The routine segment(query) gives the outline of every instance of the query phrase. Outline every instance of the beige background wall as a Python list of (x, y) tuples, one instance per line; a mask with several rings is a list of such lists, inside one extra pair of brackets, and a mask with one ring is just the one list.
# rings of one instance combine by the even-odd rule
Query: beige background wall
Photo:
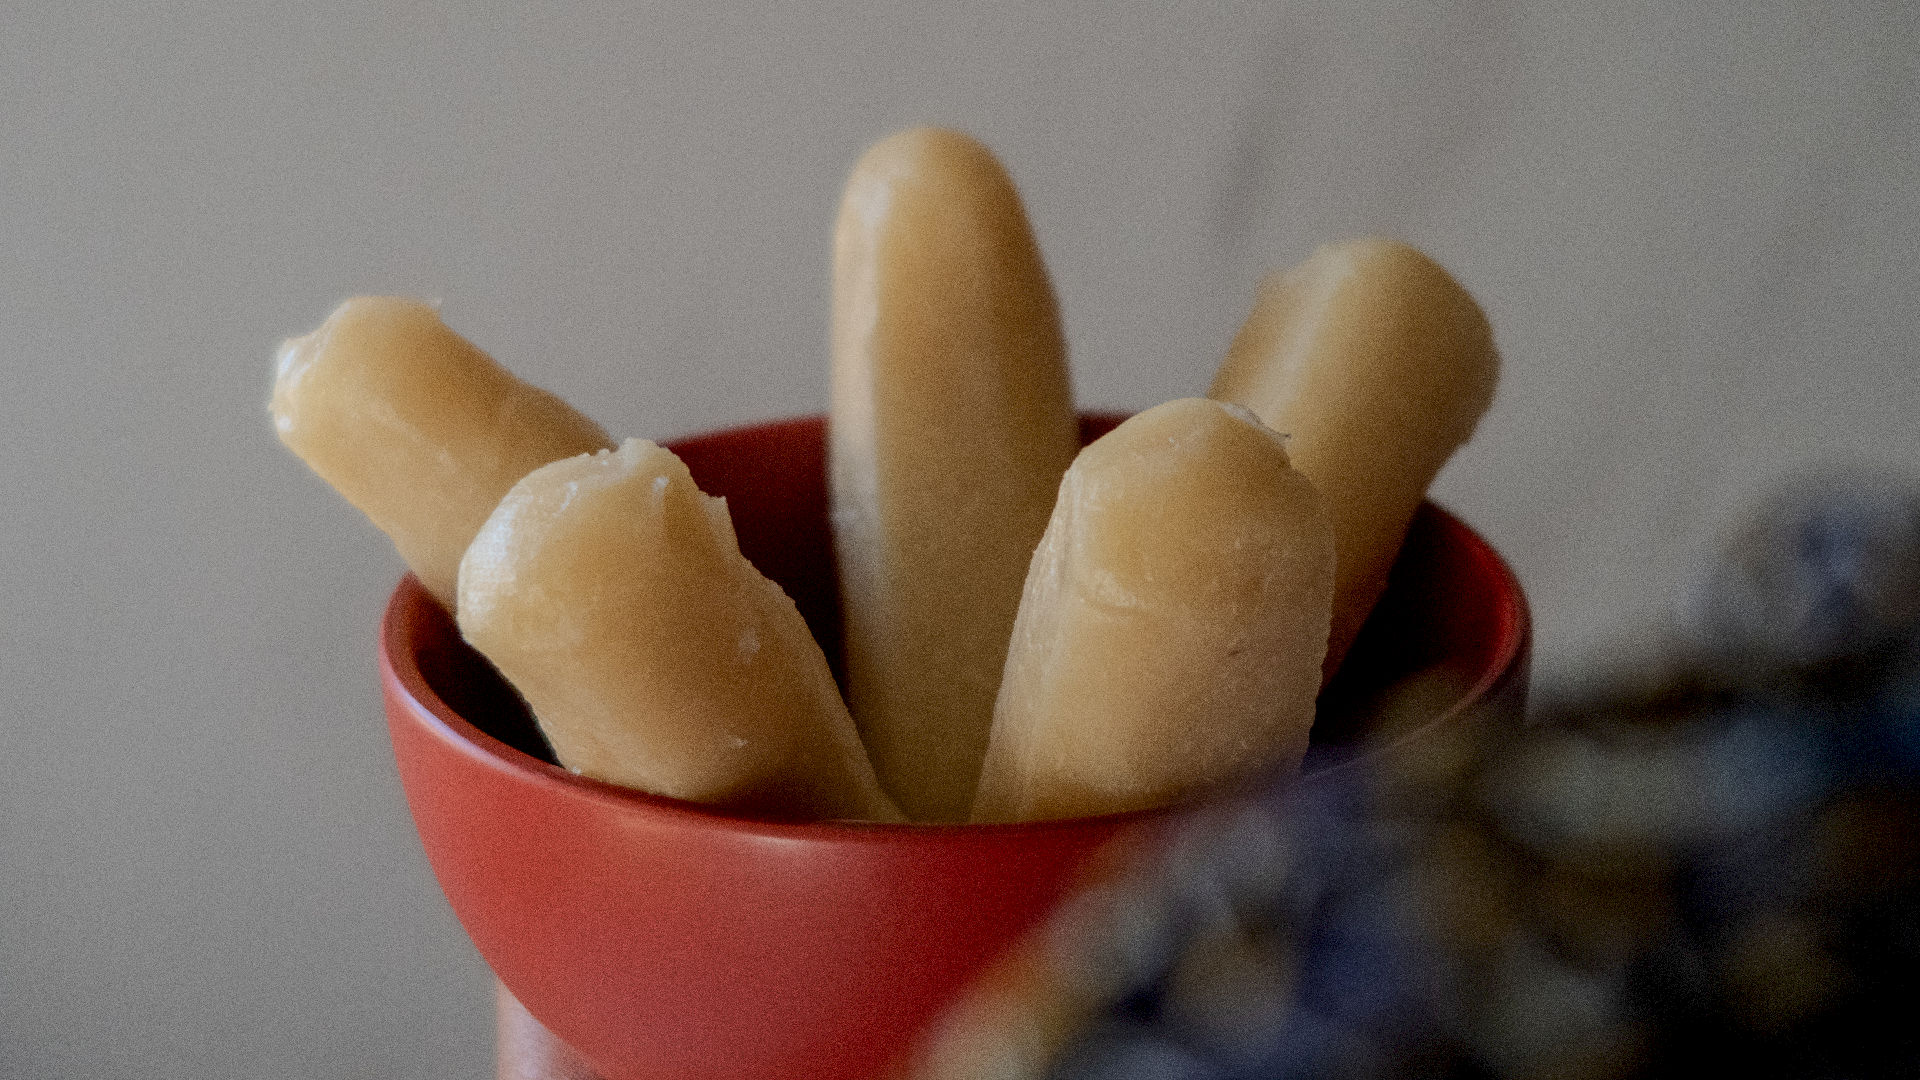
[(353, 292), (396, 291), (443, 299), (448, 320), (527, 376), (581, 404), (617, 433), (660, 437), (821, 407), (828, 229), (839, 179), (865, 142), (912, 122), (961, 125), (997, 147), (1022, 185), (1062, 294), (1083, 402), (1128, 409), (1203, 389), (1264, 268), (1296, 262), (1319, 242), (1380, 230), (1425, 246), (1482, 298), (1507, 356), (1506, 382), (1479, 438), (1443, 477), (1438, 494), (1507, 551), (1533, 592), (1544, 669), (1564, 674), (1663, 617), (1698, 538), (1769, 477), (1820, 458), (1862, 458), (1916, 471), (1920, 271), (1920, 9), (1911, 4), (1465, 2), (782, 4), (60, 4), (0, 3), (0, 687), (0, 1075), (27, 1077), (476, 1077), (487, 1067), (487, 979), (424, 869), (398, 794), (377, 710), (371, 630), (398, 567), (386, 544), (274, 443), (262, 408), (273, 347)]

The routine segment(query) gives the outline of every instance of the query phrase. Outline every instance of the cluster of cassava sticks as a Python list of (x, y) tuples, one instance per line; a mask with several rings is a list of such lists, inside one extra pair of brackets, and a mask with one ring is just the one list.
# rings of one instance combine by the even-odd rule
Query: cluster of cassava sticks
[(1015, 188), (991, 153), (962, 134), (921, 128), (888, 138), (866, 153), (847, 184), (834, 239), (829, 483), (846, 634), (847, 699), (791, 600), (741, 556), (724, 501), (703, 495), (674, 454), (640, 438), (621, 443), (557, 398), (521, 382), (443, 324), (433, 306), (397, 298), (357, 298), (280, 351), (271, 408), (281, 440), (390, 535), (409, 567), (526, 700), (561, 763), (581, 774), (675, 798), (784, 818), (938, 822), (1039, 820), (1155, 807), (1298, 762), (1306, 747), (1318, 689), (1365, 621), (1426, 486), (1490, 404), (1499, 365), (1485, 316), (1438, 265), (1405, 245), (1373, 239), (1328, 247), (1265, 282), (1209, 393), (1148, 409), (1081, 450), (1057, 304)]

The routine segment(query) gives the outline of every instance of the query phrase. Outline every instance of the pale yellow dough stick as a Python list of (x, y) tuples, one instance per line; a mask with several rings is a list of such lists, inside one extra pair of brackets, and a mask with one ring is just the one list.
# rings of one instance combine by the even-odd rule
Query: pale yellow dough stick
[(1067, 474), (1025, 583), (973, 817), (982, 822), (1083, 816), (1158, 806), (1297, 763), (1308, 745), (1327, 637), (1334, 568), (1333, 541), (1318, 494), (1289, 464), (1280, 437), (1238, 407), (1190, 397), (1136, 415), (1082, 451)]
[(443, 323), (434, 307), (420, 301), (393, 297), (361, 297), (344, 302), (314, 333), (287, 341), (280, 349), (270, 407), (279, 439), (391, 537), (401, 556), (431, 594), (451, 610), (459, 558), (506, 490), (531, 470), (560, 458), (613, 446), (603, 429), (552, 395), (519, 380)]
[(1299, 267), (1269, 275), (1211, 388), (1210, 397), (1243, 405), (1287, 438), (1287, 455), (1324, 495), (1336, 538), (1338, 572), (1326, 673), (1335, 671), (1382, 591), (1412, 516), (1440, 468), (1471, 435), (1493, 396), (1500, 366), (1488, 321), (1474, 300), (1435, 262), (1411, 247), (1390, 240), (1367, 239), (1319, 248)]
[(1026, 567), (1047, 520), (1059, 480), (1078, 448), (1077, 427), (1056, 303), (1017, 193), (991, 152), (963, 134), (919, 128), (886, 139), (866, 152), (848, 180), (834, 236), (830, 456), (832, 520), (841, 578), (850, 703), (883, 783), (913, 820), (964, 821), (971, 802)]
[(500, 502), (460, 561), (457, 615), (461, 633), (523, 694), (562, 765), (584, 775), (670, 797), (794, 819), (901, 819), (880, 787), (821, 651), (791, 599), (742, 556), (724, 501), (702, 494), (677, 456), (649, 442), (631, 438), (618, 449), (558, 461), (529, 473)]

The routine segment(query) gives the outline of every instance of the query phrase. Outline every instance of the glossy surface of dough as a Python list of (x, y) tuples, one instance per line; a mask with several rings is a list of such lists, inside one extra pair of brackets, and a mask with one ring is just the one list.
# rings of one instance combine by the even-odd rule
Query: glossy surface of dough
[(458, 619), (461, 632), (524, 696), (562, 764), (584, 775), (666, 796), (784, 818), (898, 820), (898, 812), (880, 789), (822, 653), (791, 599), (742, 557), (724, 501), (702, 494), (677, 456), (647, 441), (633, 439), (616, 450), (569, 458), (538, 469), (511, 488), (475, 539), (460, 565)]
[(1049, 819), (1155, 807), (1298, 762), (1307, 747), (1326, 643), (1333, 574), (1332, 538), (1316, 491), (1288, 462), (1279, 437), (1237, 407), (1189, 397), (1143, 412), (1083, 450), (1066, 476), (1050, 523), (1031, 565), (1009, 654), (973, 819), (983, 821)]
[(522, 382), (442, 322), (436, 309), (420, 301), (391, 297), (361, 297), (344, 302), (314, 333), (287, 341), (280, 350), (270, 408), (280, 440), (386, 533), (425, 588), (451, 610), (459, 561), (467, 546), (507, 489), (530, 471), (555, 460), (613, 445), (603, 429), (552, 395)]
[(1327, 670), (1336, 668), (1380, 595), (1412, 516), (1440, 468), (1472, 433), (1494, 394), (1500, 364), (1488, 321), (1472, 297), (1432, 260), (1413, 248), (1391, 240), (1367, 239), (1319, 248), (1301, 265), (1263, 280), (1255, 305), (1212, 385), (1210, 397), (1244, 405), (1286, 438), (1287, 455), (1323, 494), (1335, 533), (1339, 566)]
[(1052, 290), (1014, 186), (990, 152), (965, 135), (920, 128), (891, 137), (869, 150), (848, 180), (835, 232), (830, 473), (833, 524), (842, 588), (850, 703), (883, 782), (911, 818), (964, 821), (972, 798), (1023, 579), (1061, 478), (1078, 447), (1064, 343)]

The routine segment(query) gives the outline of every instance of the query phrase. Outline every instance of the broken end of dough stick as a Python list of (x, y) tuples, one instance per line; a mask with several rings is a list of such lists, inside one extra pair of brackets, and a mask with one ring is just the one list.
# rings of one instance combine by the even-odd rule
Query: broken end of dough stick
[(970, 807), (1024, 576), (1063, 473), (1079, 447), (1064, 342), (1052, 289), (1016, 190), (1000, 163), (977, 141), (955, 132), (923, 128), (897, 134), (871, 147), (849, 177), (836, 227), (833, 286), (830, 457), (832, 519), (841, 580), (850, 704), (883, 782), (915, 821), (964, 821)]
[(1240, 408), (1202, 399), (1181, 399), (1141, 413), (1083, 450), (1065, 477), (1051, 520), (1031, 564), (1011, 644), (973, 819), (1007, 821), (1086, 816), (1162, 805), (1296, 764), (1307, 747), (1326, 645), (1333, 574), (1333, 541), (1316, 491), (1289, 463), (1279, 437)]
[(669, 797), (797, 820), (836, 819), (899, 820), (899, 812), (883, 794), (817, 643), (790, 598), (741, 555), (724, 501), (701, 494), (683, 463), (670, 450), (632, 438), (618, 449), (558, 461), (529, 473), (502, 499), (466, 553), (459, 569), (458, 622), (463, 635), (522, 693), (562, 764), (583, 775)]
[(550, 394), (523, 382), (444, 324), (433, 305), (399, 297), (359, 297), (342, 303), (317, 330), (281, 345), (269, 407), (280, 440), (388, 535), (425, 588), (451, 611), (459, 559), (502, 495), (525, 474), (549, 461), (613, 445), (603, 429)]
[(1412, 247), (1392, 240), (1372, 238), (1321, 247), (1295, 268), (1268, 275), (1209, 392), (1212, 398), (1244, 405), (1287, 439), (1287, 455), (1325, 497), (1339, 556), (1327, 674), (1336, 669), (1384, 588), (1412, 516), (1440, 468), (1471, 435), (1493, 398), (1500, 364), (1488, 320), (1470, 295), (1437, 263)]

